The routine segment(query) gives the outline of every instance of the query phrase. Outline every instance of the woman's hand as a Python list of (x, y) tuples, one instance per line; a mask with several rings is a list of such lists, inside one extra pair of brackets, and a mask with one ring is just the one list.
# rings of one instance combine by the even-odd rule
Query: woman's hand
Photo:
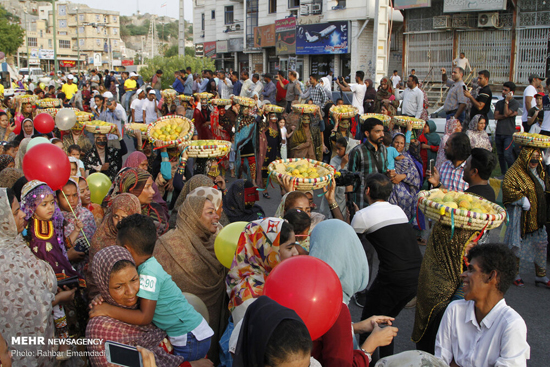
[(283, 178), (277, 177), (277, 179), (279, 183), (283, 188), (283, 190), (287, 193), (295, 190), (295, 185), (294, 180), (291, 176), (285, 175)]
[(411, 121), (407, 121), (407, 131), (412, 131), (412, 123)]
[(83, 252), (79, 252), (74, 249), (74, 247), (67, 250), (67, 256), (70, 262), (73, 263), (77, 263), (84, 260), (86, 254)]
[(90, 319), (91, 318), (101, 316), (109, 316), (108, 311), (110, 305), (106, 304), (107, 303), (103, 303), (93, 307), (89, 312)]
[(156, 142), (155, 140), (155, 145), (156, 149), (160, 149), (161, 152), (167, 152), (167, 148), (162, 146), (165, 144), (164, 143), (158, 140)]
[(226, 189), (226, 183), (224, 177), (223, 177), (219, 175), (215, 178), (214, 183), (220, 190), (225, 191)]
[(100, 295), (98, 295), (90, 302), (89, 307), (91, 309), (96, 306), (102, 304), (104, 301), (103, 297)]
[(423, 143), (421, 145), (422, 150), (423, 149), (431, 149), (430, 146), (430, 145)]
[(58, 292), (55, 296), (54, 305), (60, 304), (69, 303), (73, 301), (77, 288), (69, 289), (69, 288), (65, 286), (63, 291), (62, 289), (58, 287)]
[(404, 180), (406, 178), (406, 174), (396, 174), (391, 178), (391, 182), (394, 184), (397, 184)]
[(335, 196), (336, 185), (336, 181), (337, 180), (333, 179), (328, 186), (323, 187), (323, 190), (325, 194), (325, 196), (329, 205), (336, 203)]
[(399, 328), (389, 326), (382, 328), (373, 320), (371, 320), (372, 327), (372, 331), (367, 340), (363, 343), (362, 348), (369, 353), (373, 353), (376, 349), (381, 346), (385, 346), (389, 345), (397, 334)]
[(395, 319), (391, 317), (385, 316), (371, 316), (369, 318), (353, 324), (354, 333), (357, 334), (368, 333), (372, 332), (375, 325), (374, 323), (379, 324), (386, 324), (390, 326)]

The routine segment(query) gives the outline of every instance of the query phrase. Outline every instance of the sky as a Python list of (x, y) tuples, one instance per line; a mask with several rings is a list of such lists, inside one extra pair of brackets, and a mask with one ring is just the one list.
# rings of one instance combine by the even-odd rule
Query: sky
[[(85, 4), (92, 8), (115, 11), (119, 11), (121, 15), (129, 16), (136, 13), (139, 5), (139, 11), (143, 14), (145, 13), (156, 14), (160, 16), (169, 16), (173, 18), (179, 18), (179, 0), (160, 0), (156, 1), (140, 0), (120, 0), (116, 1), (110, 0), (72, 0), (73, 3), (80, 3)], [(192, 22), (192, 0), (185, 0), (185, 18), (188, 22)], [(164, 3), (166, 6), (161, 8)]]

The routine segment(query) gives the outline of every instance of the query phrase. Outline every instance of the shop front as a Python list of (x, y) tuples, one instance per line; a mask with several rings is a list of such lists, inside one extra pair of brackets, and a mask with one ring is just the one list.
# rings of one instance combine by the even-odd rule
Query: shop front
[(276, 46), (275, 44), (276, 54), (279, 59), (279, 68), (285, 72), (285, 75), (288, 79), (288, 70), (294, 70), (302, 77), (303, 75), (304, 61), (302, 56), (298, 57), (296, 55), (296, 17), (290, 17), (288, 18), (282, 19), (275, 21), (276, 33)]

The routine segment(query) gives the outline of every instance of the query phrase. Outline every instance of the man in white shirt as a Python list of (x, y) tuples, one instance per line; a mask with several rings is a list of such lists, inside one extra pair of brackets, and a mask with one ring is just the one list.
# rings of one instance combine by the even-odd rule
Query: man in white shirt
[(468, 59), (466, 58), (465, 57), (465, 53), (463, 52), (461, 52), (459, 56), (459, 57), (454, 60), (453, 61), (453, 66), (462, 68), (465, 72), (466, 72), (468, 69), (470, 74), (473, 72), (470, 64)]
[(130, 107), (131, 109), (132, 122), (141, 123), (143, 123), (143, 103), (145, 96), (145, 91), (142, 89), (138, 89), (136, 93), (137, 97), (137, 98), (133, 100)]
[(259, 98), (264, 86), (263, 85), (260, 79), (260, 78), (259, 74), (253, 74), (252, 79), (253, 85), (251, 86), (252, 90), (251, 89), (250, 96), (253, 97), (255, 93), (256, 94), (257, 94)]
[(418, 78), (414, 75), (410, 75), (407, 82), (407, 87), (400, 96), (398, 89), (394, 90), (394, 94), (397, 100), (402, 100), (401, 115), (409, 116), (417, 118), (420, 118), (423, 110), (424, 95), (422, 91), (418, 86)]
[[(126, 112), (122, 105), (117, 103), (115, 98), (110, 98), (105, 101), (107, 109), (100, 114), (99, 120), (108, 122), (116, 125), (120, 134), (123, 130), (122, 127), (128, 120)], [(115, 140), (117, 143), (119, 138), (116, 134), (107, 134), (108, 140)]]
[(218, 73), (218, 80), (219, 78), (218, 87), (218, 91), (221, 99), (228, 99), (231, 97), (229, 97), (232, 93), (233, 85), (230, 79), (226, 77), (226, 75), (225, 71), (221, 70)]
[(543, 79), (545, 79), (536, 74), (531, 74), (528, 79), (530, 84), (528, 87), (526, 87), (523, 93), (523, 105), (522, 124), (524, 128), (524, 131), (529, 131), (530, 127), (527, 121), (529, 118), (528, 113), (530, 109), (536, 106), (536, 101), (534, 97), (538, 92), (537, 90), (540, 86)]
[(393, 89), (396, 89), (401, 81), (401, 79), (399, 75), (397, 70), (395, 70), (394, 69), (393, 74), (390, 78), (390, 81), (391, 79)]
[(450, 303), (443, 316), (436, 339), (435, 356), (442, 359), (449, 366), (470, 366), (481, 367), (504, 366), (526, 366), (526, 360), (530, 358), (530, 348), (526, 339), (527, 327), (521, 316), (505, 302), (504, 295), (514, 279), (517, 267), (514, 254), (506, 246), (499, 244), (483, 244), (471, 248), (467, 255), (468, 267), (461, 277), (463, 282), (464, 300), (458, 300)]
[(252, 81), (249, 77), (249, 74), (246, 70), (241, 73), (242, 85), (240, 96), (243, 97), (249, 97), (249, 99), (252, 95), (252, 91), (254, 86)]
[(367, 88), (367, 85), (363, 82), (364, 78), (364, 71), (357, 71), (355, 77), (356, 83), (347, 84), (343, 78), (336, 81), (342, 91), (353, 91), (353, 96), (352, 105), (358, 109), (358, 114), (361, 115), (364, 113), (364, 107), (363, 103)]
[(143, 120), (147, 125), (157, 120), (158, 117), (157, 114), (158, 109), (156, 101), (156, 93), (154, 89), (151, 89), (148, 93), (147, 98), (143, 100), (142, 111), (143, 109)]

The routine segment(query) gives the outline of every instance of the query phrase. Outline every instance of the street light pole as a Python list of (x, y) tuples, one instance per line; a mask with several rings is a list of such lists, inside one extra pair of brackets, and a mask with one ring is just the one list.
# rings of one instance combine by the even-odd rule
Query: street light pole
[(78, 72), (80, 72), (80, 51), (79, 32), (79, 22), (78, 7), (75, 8), (76, 14), (76, 20), (77, 28), (76, 26), (77, 40), (77, 64)]
[(25, 23), (26, 45), (27, 61), (28, 75), (29, 81), (31, 76), (30, 69), (30, 63), (29, 44), (28, 24), (27, 21), (27, 10), (25, 6), (24, 10), (25, 18), (24, 16)]
[(56, 11), (55, 0), (51, 0), (52, 4), (52, 9), (53, 9), (52, 13), (53, 33), (53, 37), (54, 57), (54, 61), (55, 73), (57, 76), (59, 69), (59, 67), (57, 57), (57, 39), (56, 35), (57, 31), (56, 20)]

